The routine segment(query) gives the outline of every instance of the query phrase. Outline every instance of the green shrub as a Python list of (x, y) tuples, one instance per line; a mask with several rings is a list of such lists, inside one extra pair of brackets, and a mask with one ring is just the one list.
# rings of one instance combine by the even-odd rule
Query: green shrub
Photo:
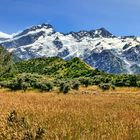
[(6, 81), (1, 84), (1, 87), (9, 88), (9, 89), (17, 91), (15, 90), (22, 90), (26, 91), (27, 89), (31, 87), (30, 83), (18, 80), (16, 78), (10, 81)]
[(59, 90), (59, 91), (64, 93), (65, 94), (69, 92), (71, 88), (70, 85), (70, 84), (62, 82), (60, 85)]
[(69, 92), (71, 88), (70, 87), (68, 84), (66, 84), (63, 89), (63, 93), (65, 94)]
[(42, 77), (34, 74), (28, 74), (22, 73), (24, 74), (20, 74), (16, 76), (16, 77), (9, 81), (5, 81), (1, 82), (0, 86), (1, 85), (3, 87), (10, 88), (8, 89), (15, 90), (23, 90), (25, 91), (30, 88), (33, 88), (36, 83), (36, 82), (39, 80), (37, 79)]
[(130, 87), (136, 87), (137, 85), (137, 83), (139, 76), (133, 75), (128, 75), (125, 74), (121, 75), (115, 75), (111, 77), (114, 77), (112, 83), (117, 86), (119, 87), (123, 86)]
[(99, 85), (99, 88), (103, 90), (103, 91), (108, 90), (111, 88), (111, 84), (109, 83), (103, 83)]
[(63, 91), (65, 84), (64, 82), (61, 82), (59, 86), (59, 91), (62, 92), (63, 92)]
[(137, 87), (140, 87), (140, 81), (137, 81)]
[(80, 82), (78, 81), (73, 81), (72, 85), (72, 89), (79, 90), (80, 84)]
[(26, 82), (22, 82), (21, 85), (21, 89), (25, 91), (30, 87), (31, 87), (30, 83)]
[(112, 85), (111, 83), (111, 89), (114, 90), (116, 89), (115, 85)]
[(0, 88), (4, 88), (8, 87), (8, 86), (10, 82), (8, 81), (1, 81), (0, 84)]
[(21, 90), (23, 86), (22, 85), (22, 81), (16, 78), (11, 81), (6, 85), (7, 87), (8, 88), (12, 90)]
[(45, 81), (36, 83), (34, 87), (41, 90), (42, 92), (45, 91), (49, 92), (50, 91), (53, 89), (53, 83), (49, 82), (43, 82)]
[[(80, 80), (80, 81), (82, 80), (82, 81), (84, 81), (82, 82), (85, 85), (85, 83), (88, 83), (88, 85), (98, 85), (102, 83), (110, 83), (112, 81), (112, 77), (110, 77), (109, 75), (95, 75), (96, 76), (90, 77), (90, 78), (87, 77), (87, 78), (84, 78)], [(83, 82), (84, 82), (84, 83)]]
[(83, 77), (85, 78), (79, 78), (80, 83), (86, 87), (87, 87), (92, 84), (92, 82), (91, 78)]

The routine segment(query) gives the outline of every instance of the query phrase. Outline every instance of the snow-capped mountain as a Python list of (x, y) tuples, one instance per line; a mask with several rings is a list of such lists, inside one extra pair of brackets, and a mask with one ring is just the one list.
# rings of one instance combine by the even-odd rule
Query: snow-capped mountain
[(51, 24), (43, 24), (42, 25), (34, 26), (25, 30), (24, 31), (13, 36), (8, 39), (4, 40), (0, 40), (0, 44), (5, 47), (11, 52), (12, 52), (17, 56), (22, 59), (28, 59), (40, 57), (49, 57), (58, 56), (63, 58), (66, 60), (70, 59), (74, 57), (78, 57), (80, 58), (93, 67), (111, 73), (140, 73), (140, 37), (131, 36), (117, 37), (109, 32), (104, 28), (93, 30), (87, 31), (71, 32), (66, 34), (55, 31)]
[(13, 35), (9, 35), (2, 32), (0, 32), (0, 41), (4, 41), (11, 38), (12, 36)]

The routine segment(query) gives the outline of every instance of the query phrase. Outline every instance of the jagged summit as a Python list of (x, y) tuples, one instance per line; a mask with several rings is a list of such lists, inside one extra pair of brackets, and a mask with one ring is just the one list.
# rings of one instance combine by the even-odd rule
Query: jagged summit
[(34, 28), (39, 28), (37, 29), (41, 28), (44, 28), (49, 29), (47, 28), (52, 28), (54, 27), (50, 24), (46, 23), (42, 23), (42, 24), (35, 26), (31, 27)]
[(52, 25), (47, 23), (43, 23), (43, 24), (33, 26), (27, 29), (27, 30), (34, 31), (38, 29), (43, 29), (41, 28), (48, 29), (52, 28), (53, 30), (53, 26)]
[(104, 28), (101, 28), (93, 30), (85, 31), (87, 30), (82, 30), (78, 32), (70, 32), (66, 34), (59, 32), (55, 31), (52, 25), (48, 24), (40, 24), (42, 25), (33, 26), (30, 28), (28, 28), (12, 37), (12, 38), (1, 41), (0, 45), (4, 46), (9, 51), (14, 53), (19, 58), (28, 60), (29, 59), (43, 57), (53, 57), (57, 56), (62, 58), (68, 60), (72, 58), (77, 57), (81, 59), (91, 66), (110, 73), (140, 73), (140, 37), (132, 36), (117, 37)]
[(71, 32), (65, 35), (72, 34), (72, 36), (79, 40), (80, 39), (84, 37), (88, 37), (95, 38), (100, 37), (104, 37), (108, 38), (109, 37), (113, 37), (113, 33), (112, 35), (109, 31), (102, 27), (103, 28), (101, 28), (94, 30), (86, 31), (88, 30), (82, 30), (78, 32)]
[(102, 27), (103, 28), (96, 29), (98, 30), (94, 30), (95, 34), (98, 35), (102, 36), (103, 37), (112, 37), (114, 35), (111, 33), (106, 29)]
[(43, 24), (30, 27), (24, 30), (20, 33), (14, 36), (15, 37), (21, 36), (29, 33), (38, 32), (40, 30), (44, 31), (44, 30), (48, 29), (52, 29), (53, 31), (53, 26), (51, 24), (43, 23)]

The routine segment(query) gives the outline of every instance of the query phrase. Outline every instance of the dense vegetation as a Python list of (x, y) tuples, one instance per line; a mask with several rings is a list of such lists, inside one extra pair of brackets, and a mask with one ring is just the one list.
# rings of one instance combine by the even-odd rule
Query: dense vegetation
[(63, 59), (57, 57), (47, 58), (38, 58), (30, 60), (16, 62), (12, 54), (8, 53), (6, 50), (1, 47), (0, 48), (0, 77), (1, 82), (0, 83), (1, 87), (4, 87), (9, 88), (12, 90), (22, 90), (26, 91), (28, 89), (38, 89), (41, 91), (48, 91), (53, 90), (56, 86), (60, 92), (67, 93), (72, 89), (78, 90), (80, 85), (87, 87), (91, 85), (97, 85), (103, 90), (115, 89), (115, 87), (140, 87), (140, 75), (136, 75), (120, 74), (118, 75), (108, 74), (98, 70), (99, 69), (94, 69), (82, 61), (78, 58), (74, 58), (65, 62)]
[(7, 78), (11, 76), (13, 76), (15, 69), (14, 61), (14, 57), (12, 56), (13, 55), (6, 51), (3, 47), (0, 47), (0, 79)]
[(84, 77), (88, 77), (101, 74), (102, 72), (92, 68), (88, 65), (86, 64), (78, 58), (74, 58), (68, 61), (65, 61), (61, 58), (55, 57), (51, 57), (53, 58), (39, 58), (26, 61), (23, 61), (16, 63), (17, 68), (19, 73), (34, 73), (42, 75), (48, 75), (52, 77), (63, 78), (74, 78), (84, 76)]

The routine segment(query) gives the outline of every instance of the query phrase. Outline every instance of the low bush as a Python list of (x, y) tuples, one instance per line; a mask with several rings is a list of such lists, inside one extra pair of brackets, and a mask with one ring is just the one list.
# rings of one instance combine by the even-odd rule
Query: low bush
[(112, 89), (115, 90), (115, 86), (109, 83), (103, 83), (99, 85), (99, 88), (103, 90), (104, 91)]
[(26, 91), (28, 89), (33, 88), (41, 77), (41, 76), (34, 74), (20, 74), (18, 75), (14, 78), (8, 81), (1, 81), (0, 84), (1, 87), (5, 87), (10, 89), (13, 90), (22, 90)]
[(80, 82), (78, 81), (73, 81), (72, 85), (72, 89), (77, 90), (79, 90), (80, 84)]
[(70, 84), (63, 82), (60, 84), (59, 91), (64, 93), (65, 94), (69, 92), (71, 88), (70, 85)]
[[(39, 126), (34, 127), (30, 122), (30, 120), (26, 119), (29, 117), (23, 116), (16, 111), (14, 110), (10, 112), (7, 117), (5, 121), (5, 127), (4, 127), (2, 132), (0, 132), (3, 135), (0, 135), (0, 138), (2, 139), (6, 139), (23, 140), (42, 140), (44, 139), (45, 129)], [(10, 138), (9, 136), (10, 134)]]
[(86, 87), (87, 87), (92, 84), (92, 79), (91, 78), (83, 77), (84, 78), (79, 78), (80, 83)]
[(65, 94), (69, 92), (71, 88), (70, 87), (68, 84), (66, 84), (63, 89), (63, 93)]
[(53, 88), (53, 83), (44, 81), (43, 82), (39, 82), (35, 84), (34, 88), (39, 89), (43, 92), (43, 91), (47, 91), (48, 92), (52, 90)]
[(137, 81), (137, 87), (140, 87), (140, 81)]

